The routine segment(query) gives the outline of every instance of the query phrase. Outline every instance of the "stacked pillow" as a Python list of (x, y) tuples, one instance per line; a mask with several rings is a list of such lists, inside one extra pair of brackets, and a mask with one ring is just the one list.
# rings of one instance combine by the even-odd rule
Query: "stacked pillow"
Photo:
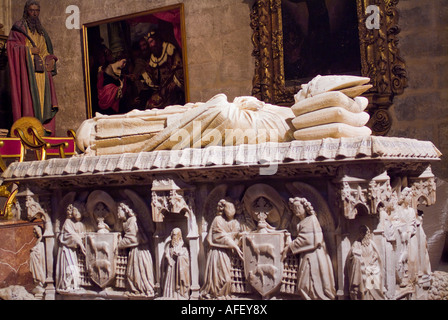
[(370, 119), (369, 114), (365, 111), (369, 103), (368, 98), (359, 96), (368, 90), (373, 86), (367, 84), (370, 80), (369, 78), (352, 76), (317, 76), (312, 81), (307, 84), (302, 86), (302, 90), (295, 96), (295, 103), (292, 107), (295, 117), (292, 121), (292, 123), (296, 130), (294, 134), (295, 139), (300, 140), (311, 140), (327, 138), (357, 137), (360, 136), (369, 136), (373, 133), (366, 125)]

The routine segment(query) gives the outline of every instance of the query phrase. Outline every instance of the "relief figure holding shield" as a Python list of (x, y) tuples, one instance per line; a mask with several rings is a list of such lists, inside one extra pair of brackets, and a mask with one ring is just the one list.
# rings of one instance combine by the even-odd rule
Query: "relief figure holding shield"
[(211, 225), (207, 239), (210, 247), (207, 259), (204, 281), (205, 285), (202, 289), (202, 296), (205, 298), (228, 298), (231, 294), (231, 259), (230, 254), (233, 249), (243, 260), (243, 253), (238, 244), (237, 238), (240, 232), (240, 223), (235, 218), (236, 209), (234, 203), (230, 198), (219, 200), (216, 215)]
[(137, 217), (131, 207), (125, 201), (118, 204), (118, 218), (123, 221), (123, 226), (124, 236), (119, 240), (118, 247), (120, 249), (129, 249), (127, 272), (128, 285), (129, 285), (131, 291), (131, 295), (142, 295), (150, 297), (154, 297), (154, 281), (153, 262), (149, 246), (149, 240), (139, 227)]
[(290, 207), (294, 214), (300, 221), (297, 226), (297, 237), (285, 247), (283, 254), (284, 259), (289, 252), (296, 255), (300, 254), (300, 261), (298, 269), (298, 291), (302, 298), (309, 300), (330, 300), (335, 299), (336, 290), (332, 263), (329, 255), (327, 252), (322, 229), (318, 220), (315, 212), (310, 202), (303, 198), (290, 198)]

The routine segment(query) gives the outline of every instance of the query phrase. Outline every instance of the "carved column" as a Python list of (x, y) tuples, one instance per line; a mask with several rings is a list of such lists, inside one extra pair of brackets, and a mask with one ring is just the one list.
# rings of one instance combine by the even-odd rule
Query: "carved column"
[(168, 176), (162, 176), (157, 178), (153, 181), (152, 190), (152, 208), (153, 220), (156, 224), (156, 232), (154, 236), (156, 251), (156, 279), (161, 279), (161, 272), (160, 268), (163, 256), (165, 243), (165, 239), (168, 234), (169, 230), (166, 230), (166, 223), (165, 219), (166, 215), (171, 214), (187, 217), (187, 229), (188, 233), (186, 237), (188, 240), (190, 252), (191, 291), (191, 299), (199, 299), (199, 267), (198, 263), (199, 249), (199, 236), (194, 204), (194, 194), (195, 188), (184, 183), (178, 179)]

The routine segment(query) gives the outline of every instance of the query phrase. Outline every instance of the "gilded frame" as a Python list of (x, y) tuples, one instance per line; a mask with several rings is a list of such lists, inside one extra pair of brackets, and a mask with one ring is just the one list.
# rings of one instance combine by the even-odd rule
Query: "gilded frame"
[[(154, 16), (161, 21), (161, 14), (174, 12), (180, 21), (176, 21), (176, 28), (181, 31), (167, 31), (172, 33), (172, 42), (176, 41), (176, 46), (181, 56), (183, 71), (183, 82), (184, 100), (181, 104), (187, 103), (190, 99), (189, 92), (186, 40), (184, 5), (182, 3), (174, 5), (168, 6), (127, 15), (84, 24), (82, 27), (82, 36), (84, 71), (86, 100), (87, 100), (87, 117), (92, 118), (97, 111), (103, 113), (94, 102), (97, 98), (96, 89), (96, 72), (98, 66), (93, 64), (92, 47), (89, 41), (89, 32), (94, 28), (108, 28), (111, 24), (122, 23), (120, 24), (136, 21), (154, 26)], [(135, 47), (131, 47), (128, 43), (126, 49), (128, 54), (128, 65), (131, 58), (129, 57), (133, 54), (129, 52), (137, 47), (137, 43), (133, 43)], [(164, 28), (168, 25), (163, 22), (162, 27), (156, 26), (158, 32), (165, 32)], [(135, 34), (130, 34), (122, 33), (129, 43), (129, 37), (136, 38)], [(138, 108), (129, 107), (129, 112), (133, 109), (142, 109), (142, 107)]]
[[(407, 75), (404, 62), (399, 53), (397, 36), (399, 32), (397, 7), (399, 0), (356, 0), (357, 8), (361, 64), (361, 75), (370, 78), (373, 86), (364, 96), (369, 98), (368, 112), (371, 116), (369, 126), (375, 135), (386, 135), (392, 126), (392, 120), (388, 110), (393, 102), (394, 96), (402, 94), (407, 85)], [(294, 102), (294, 94), (300, 90), (300, 86), (286, 86), (284, 65), (282, 7), (281, 0), (255, 0), (251, 13), (251, 25), (253, 32), (252, 40), (254, 47), (253, 55), (255, 59), (255, 71), (252, 94), (259, 99), (272, 104), (291, 106)], [(366, 21), (370, 14), (366, 12), (367, 6), (374, 4), (380, 9), (380, 29), (367, 28)]]

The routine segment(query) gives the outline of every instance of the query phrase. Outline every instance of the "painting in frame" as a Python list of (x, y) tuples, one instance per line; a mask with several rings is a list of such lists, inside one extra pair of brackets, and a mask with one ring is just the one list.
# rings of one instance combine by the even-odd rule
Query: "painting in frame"
[(87, 117), (91, 118), (98, 113), (105, 115), (123, 114), (133, 110), (160, 109), (170, 105), (185, 104), (189, 100), (184, 11), (183, 3), (161, 8), (91, 23), (84, 24), (82, 29), (85, 83), (87, 106)]
[[(265, 102), (280, 105), (291, 106), (294, 102), (294, 96), (300, 89), (302, 84), (307, 83), (314, 75), (339, 74), (360, 75), (371, 79), (372, 88), (364, 94), (369, 100), (368, 111), (371, 117), (368, 125), (375, 135), (387, 135), (392, 125), (392, 118), (388, 110), (392, 104), (395, 96), (402, 94), (407, 85), (407, 75), (405, 61), (401, 58), (398, 42), (399, 26), (398, 1), (344, 0), (255, 0), (251, 13), (251, 27), (253, 31), (252, 41), (254, 46), (255, 70), (253, 82), (252, 95)], [(378, 9), (379, 27), (369, 28), (366, 21), (373, 14), (369, 8), (372, 4)]]
[(312, 1), (298, 0), (282, 0), (281, 5), (283, 33), (284, 59), (285, 81), (291, 85), (306, 83), (317, 75), (335, 75), (340, 74), (361, 75), (361, 64), (357, 10), (356, 0), (316, 0)]

